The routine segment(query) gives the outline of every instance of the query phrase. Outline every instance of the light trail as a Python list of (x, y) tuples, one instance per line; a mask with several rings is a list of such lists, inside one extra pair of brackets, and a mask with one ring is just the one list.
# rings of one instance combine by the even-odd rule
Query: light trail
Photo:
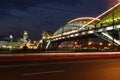
[(51, 60), (57, 60), (72, 59), (87, 59), (102, 58), (114, 58), (112, 57), (116, 58), (120, 57), (120, 52), (93, 52), (89, 53), (29, 53), (25, 54), (27, 53), (21, 54), (0, 54), (0, 62), (16, 62), (20, 61), (18, 62), (25, 61), (36, 61)]
[(108, 55), (112, 54), (110, 55), (115, 54), (120, 54), (120, 52), (85, 52), (87, 53), (84, 52), (82, 53), (29, 53), (25, 54), (27, 53), (17, 54), (0, 54), (0, 57), (19, 57), (32, 56), (63, 56), (61, 55), (66, 56), (73, 56), (86, 55), (107, 55), (108, 53)]

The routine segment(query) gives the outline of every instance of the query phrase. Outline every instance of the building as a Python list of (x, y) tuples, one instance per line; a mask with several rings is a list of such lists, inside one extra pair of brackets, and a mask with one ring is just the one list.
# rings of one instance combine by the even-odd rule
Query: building
[(25, 44), (28, 40), (28, 31), (24, 31), (23, 36), (23, 40)]

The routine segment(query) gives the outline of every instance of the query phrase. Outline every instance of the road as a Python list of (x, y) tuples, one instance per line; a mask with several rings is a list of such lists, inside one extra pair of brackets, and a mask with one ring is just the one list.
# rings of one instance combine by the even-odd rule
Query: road
[(24, 61), (34, 61), (49, 60), (64, 59), (71, 59), (75, 58), (73, 59), (79, 58), (77, 59), (81, 58), (79, 59), (92, 58), (113, 58), (114, 57), (115, 58), (120, 57), (120, 52), (81, 52), (79, 53), (10, 53), (4, 54), (6, 53), (2, 54), (4, 53), (0, 53), (0, 63), (3, 62), (9, 62)]
[(0, 64), (0, 80), (120, 80), (120, 58), (103, 58), (99, 59), (96, 58), (92, 59), (74, 59), (56, 60), (48, 60), (42, 61), (24, 62), (9, 62), (4, 64)]

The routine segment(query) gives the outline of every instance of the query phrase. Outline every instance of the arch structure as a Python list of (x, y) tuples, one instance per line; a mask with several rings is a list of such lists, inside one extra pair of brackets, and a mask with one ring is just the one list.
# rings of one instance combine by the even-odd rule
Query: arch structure
[[(68, 22), (66, 23), (68, 24), (66, 24), (57, 30), (53, 35), (53, 36), (57, 35), (62, 34), (76, 30), (77, 30), (84, 25), (90, 21), (96, 18), (90, 17), (79, 17), (81, 18), (77, 18), (72, 20)], [(96, 19), (95, 21), (90, 24), (85, 28), (82, 29), (91, 29), (95, 27), (94, 25), (100, 21), (100, 19)]]

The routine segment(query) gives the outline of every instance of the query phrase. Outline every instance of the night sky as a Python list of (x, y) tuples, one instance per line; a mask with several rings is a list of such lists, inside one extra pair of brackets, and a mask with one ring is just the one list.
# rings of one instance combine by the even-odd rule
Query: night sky
[(19, 35), (22, 35), (24, 30), (28, 30), (29, 32), (29, 37), (33, 40), (42, 38), (41, 37), (42, 30), (43, 31), (49, 31), (54, 32), (67, 22), (75, 18), (80, 17), (90, 16), (95, 17), (97, 16), (114, 5), (119, 1), (117, 0), (0, 0), (0, 36), (3, 35), (8, 36), (11, 34), (15, 37), (19, 37)]

